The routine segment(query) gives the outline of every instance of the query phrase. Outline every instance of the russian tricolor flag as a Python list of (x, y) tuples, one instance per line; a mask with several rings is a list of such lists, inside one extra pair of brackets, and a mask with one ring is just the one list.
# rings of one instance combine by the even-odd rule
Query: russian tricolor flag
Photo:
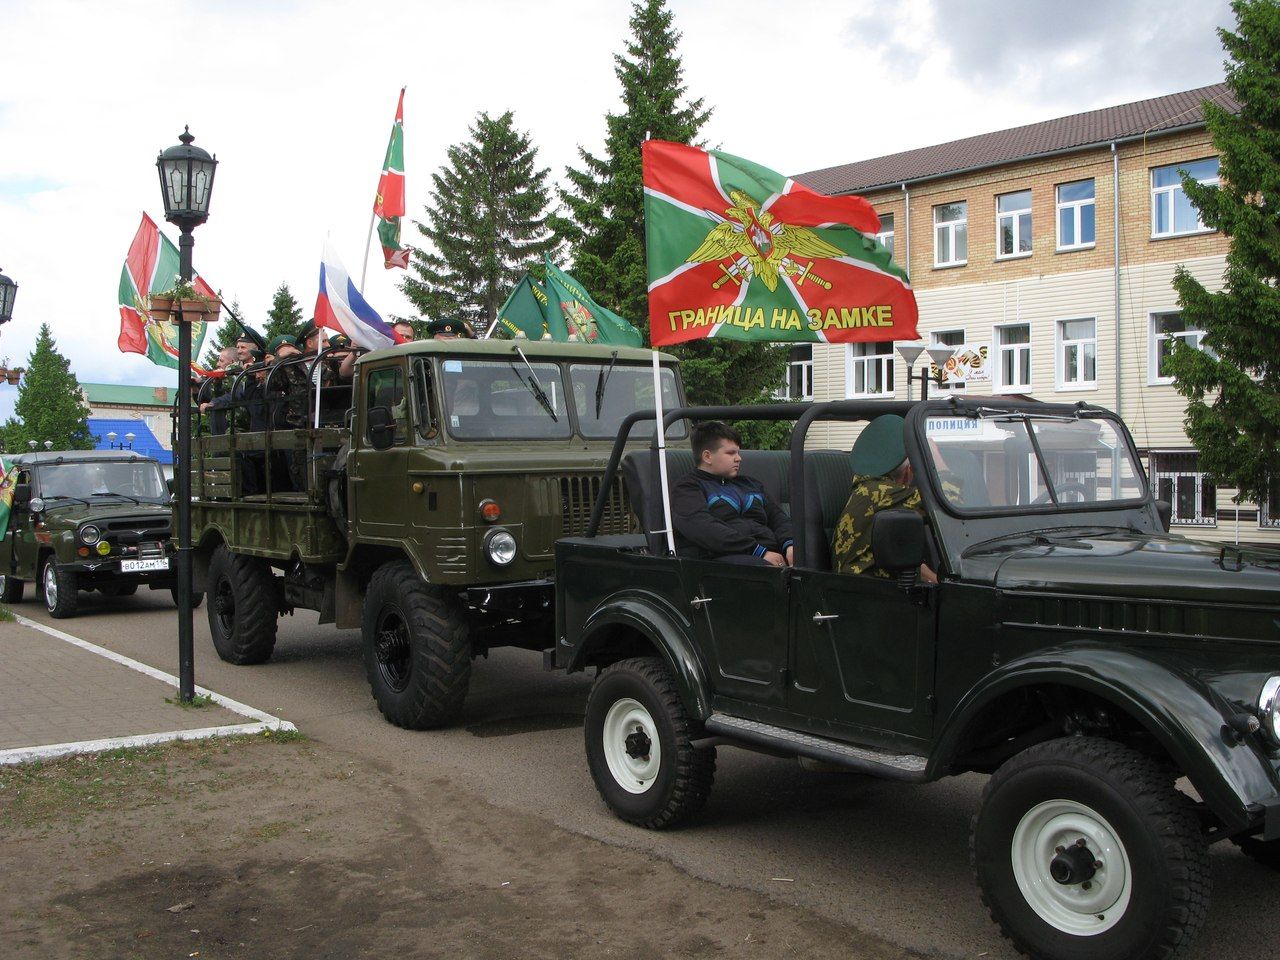
[(326, 241), (320, 272), (319, 290), (314, 312), (316, 325), (346, 334), (355, 345), (370, 350), (390, 346), (402, 341), (391, 328), (365, 300), (350, 278), (330, 244)]

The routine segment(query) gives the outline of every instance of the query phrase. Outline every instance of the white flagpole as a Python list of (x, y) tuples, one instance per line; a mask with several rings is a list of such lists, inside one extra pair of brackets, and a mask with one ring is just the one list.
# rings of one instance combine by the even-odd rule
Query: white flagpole
[(363, 295), (363, 291), (367, 274), (368, 261), (370, 253), (372, 236), (376, 219), (376, 213), (371, 213), (370, 223), (366, 242), (366, 246), (362, 271), (361, 283), (358, 291)]
[(672, 520), (666, 456), (665, 430), (663, 426), (664, 412), (662, 396), (661, 373), (658, 350), (652, 350), (653, 379), (655, 394), (655, 425), (658, 447), (660, 482), (667, 547), (670, 554), (675, 555), (674, 533)]

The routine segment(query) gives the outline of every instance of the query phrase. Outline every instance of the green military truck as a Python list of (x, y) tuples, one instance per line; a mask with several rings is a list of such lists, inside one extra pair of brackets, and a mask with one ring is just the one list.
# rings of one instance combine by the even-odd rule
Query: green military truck
[(26, 582), (34, 582), (51, 616), (63, 619), (77, 614), (80, 592), (94, 590), (108, 597), (131, 596), (140, 586), (172, 590), (170, 523), (170, 492), (157, 461), (130, 451), (42, 451), (14, 456), (9, 464), (19, 470), (8, 531), (0, 546), (0, 600), (11, 604), (22, 600)]
[[(1021, 403), (985, 397), (916, 403), (847, 401), (807, 406), (797, 423), (789, 452), (745, 452), (742, 469), (790, 508), (798, 543), (794, 570), (670, 557), (660, 536), (589, 533), (557, 545), (557, 666), (569, 670), (598, 669), (584, 724), (588, 768), (604, 801), (620, 818), (654, 829), (678, 823), (705, 804), (713, 782), (717, 745), (734, 745), (913, 784), (973, 771), (990, 775), (970, 834), (973, 864), (984, 902), (1014, 946), (1033, 957), (1061, 960), (1135, 960), (1180, 954), (1205, 919), (1210, 889), (1208, 845), (1228, 839), (1265, 864), (1280, 867), (1280, 553), (1169, 536), (1169, 505), (1155, 500), (1125, 424), (1098, 406)], [(831, 571), (831, 536), (852, 485), (849, 453), (805, 449), (805, 436), (812, 422), (867, 420), (887, 412), (906, 416), (906, 447), (925, 510), (885, 510), (873, 516), (874, 560), (892, 576), (840, 575)], [(651, 531), (663, 529), (653, 450), (621, 458), (630, 498)], [(796, 412), (763, 409), (675, 411), (669, 418), (737, 415), (795, 419)], [(670, 453), (673, 479), (693, 467), (688, 451)], [(922, 562), (938, 574), (937, 585), (917, 578)], [(610, 480), (624, 451), (617, 449), (605, 476)]]
[[(503, 645), (546, 651), (553, 645), (554, 545), (560, 536), (584, 533), (620, 423), (635, 410), (655, 406), (651, 351), (543, 341), (418, 341), (361, 355), (352, 384), (332, 384), (314, 375), (327, 356), (288, 358), (305, 369), (306, 377), (288, 377), (279, 364), (245, 371), (229, 389), (228, 432), (197, 437), (193, 445), (192, 534), (195, 589), (207, 592), (210, 630), (220, 658), (236, 664), (261, 664), (273, 654), (279, 615), (300, 608), (318, 611), (320, 622), (363, 631), (366, 672), (377, 706), (390, 723), (415, 730), (445, 724), (466, 698), (472, 658)], [(605, 491), (602, 528), (622, 534), (634, 524), (620, 482)], [(674, 359), (661, 357), (664, 405), (679, 405), (683, 396)], [(313, 385), (303, 394), (283, 396), (278, 386), (288, 380)], [(299, 406), (306, 410), (304, 429), (282, 427), (299, 421)], [(266, 430), (244, 430), (247, 423), (266, 423)]]

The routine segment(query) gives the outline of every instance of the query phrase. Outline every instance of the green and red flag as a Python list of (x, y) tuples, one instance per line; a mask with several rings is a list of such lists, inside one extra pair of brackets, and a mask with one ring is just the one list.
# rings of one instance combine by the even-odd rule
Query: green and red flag
[[(145, 212), (130, 247), (120, 277), (118, 300), (121, 323), (118, 344), (119, 351), (143, 354), (155, 364), (178, 369), (179, 339), (178, 325), (170, 320), (156, 321), (149, 315), (150, 297), (174, 289), (180, 268), (179, 251)], [(198, 356), (207, 328), (205, 321), (191, 322), (192, 357)], [(217, 300), (217, 295), (198, 274), (191, 282), (194, 288), (201, 297)], [(193, 363), (192, 369), (202, 373), (202, 369)]]
[(550, 305), (548, 294), (541, 284), (526, 274), (513, 290), (498, 312), (495, 331), (505, 338), (526, 338), (532, 340), (539, 340), (550, 336), (547, 311)]
[(9, 467), (1, 457), (0, 460), (0, 542), (7, 536), (12, 510), (12, 506), (17, 483), (18, 469), (16, 465)]
[(892, 262), (890, 251), (873, 239), (880, 222), (871, 204), (861, 197), (821, 195), (774, 171), (733, 155), (652, 139), (642, 147), (651, 344), (659, 346), (713, 337), (743, 340), (830, 342), (917, 340), (918, 307), (906, 272)]
[(635, 346), (643, 346), (643, 337), (639, 330), (619, 315), (599, 305), (572, 276), (554, 266), (548, 257), (546, 261), (546, 292), (551, 302), (548, 311), (548, 327), (553, 339)]
[(409, 264), (409, 250), (400, 245), (401, 219), (406, 213), (403, 141), (403, 101), (405, 89), (401, 88), (394, 122), (386, 153), (373, 209), (374, 214), (379, 219), (377, 230), (384, 255), (384, 266), (388, 269), (395, 267), (407, 268)]

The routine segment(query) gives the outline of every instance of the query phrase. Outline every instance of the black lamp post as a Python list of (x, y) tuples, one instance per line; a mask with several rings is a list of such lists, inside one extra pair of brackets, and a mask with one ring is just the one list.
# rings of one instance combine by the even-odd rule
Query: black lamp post
[[(180, 699), (189, 703), (194, 696), (190, 497), (191, 491), (191, 409), (189, 383), (191, 371), (191, 322), (179, 306), (178, 432), (176, 458), (177, 550), (175, 558), (175, 576), (177, 581)], [(217, 160), (203, 149), (194, 146), (188, 127), (180, 137), (181, 143), (161, 152), (157, 161), (166, 219), (180, 229), (180, 277), (189, 284), (193, 276), (192, 253), (194, 242), (191, 231), (206, 221)]]
[(13, 307), (16, 296), (17, 284), (11, 279), (0, 272), (0, 326), (12, 318)]

